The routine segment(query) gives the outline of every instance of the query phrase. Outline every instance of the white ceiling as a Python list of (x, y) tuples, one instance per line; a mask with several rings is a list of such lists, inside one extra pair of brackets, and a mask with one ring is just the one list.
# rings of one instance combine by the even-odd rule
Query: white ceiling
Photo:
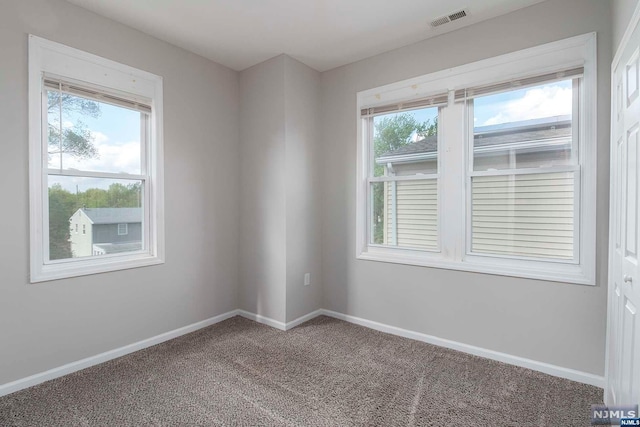
[[(260, 0), (67, 0), (70, 2), (120, 22), (236, 70), (241, 70), (283, 53), (293, 57), (319, 71), (323, 71), (403, 46), (538, 3), (544, 0)], [(428, 24), (434, 19), (465, 8), (470, 16), (434, 29)]]

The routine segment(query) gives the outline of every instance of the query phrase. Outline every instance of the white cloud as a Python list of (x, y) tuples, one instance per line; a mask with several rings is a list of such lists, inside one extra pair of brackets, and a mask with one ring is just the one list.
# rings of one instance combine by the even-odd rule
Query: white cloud
[(542, 87), (538, 87), (527, 90), (522, 98), (507, 102), (501, 112), (485, 121), (482, 125), (492, 125), (517, 121), (571, 114), (572, 106), (572, 88), (565, 88), (555, 85), (549, 85)]
[(90, 131), (90, 133), (92, 137), (95, 144), (101, 144), (106, 143), (109, 139), (106, 135), (100, 132), (94, 131)]
[(90, 131), (93, 138), (93, 143), (97, 150), (98, 154), (97, 158), (85, 159), (77, 159), (70, 156), (65, 156), (64, 161), (65, 168), (102, 172), (140, 174), (140, 143), (137, 141), (123, 142), (111, 142), (108, 136), (100, 132)]

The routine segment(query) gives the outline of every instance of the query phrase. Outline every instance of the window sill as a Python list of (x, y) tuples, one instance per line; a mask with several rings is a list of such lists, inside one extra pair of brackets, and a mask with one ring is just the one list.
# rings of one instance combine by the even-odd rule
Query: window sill
[(357, 259), (362, 260), (382, 262), (444, 269), (512, 277), (584, 285), (595, 285), (595, 279), (593, 274), (588, 274), (582, 265), (534, 261), (505, 260), (488, 257), (482, 257), (470, 256), (460, 261), (445, 258), (441, 253), (434, 253), (414, 251), (414, 254), (408, 254), (406, 250), (401, 253), (392, 253), (398, 250), (376, 250), (364, 251), (357, 255)]
[(32, 269), (30, 280), (31, 283), (36, 283), (63, 279), (129, 269), (156, 265), (164, 263), (164, 259), (158, 256), (153, 256), (146, 253), (140, 253), (124, 256), (112, 256), (103, 258), (97, 257), (92, 257), (85, 260), (80, 259), (64, 262), (59, 262), (41, 265), (39, 268)]

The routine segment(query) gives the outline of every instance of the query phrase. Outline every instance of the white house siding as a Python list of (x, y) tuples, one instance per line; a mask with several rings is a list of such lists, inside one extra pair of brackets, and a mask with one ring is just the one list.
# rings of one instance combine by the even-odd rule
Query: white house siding
[(574, 230), (574, 175), (570, 173), (533, 174), (509, 176), (493, 176), (475, 177), (472, 181), (472, 252), (550, 258), (572, 259), (574, 254), (573, 242)]
[(385, 183), (385, 198), (386, 202), (385, 217), (385, 244), (396, 244), (401, 247), (437, 250), (438, 244), (438, 211), (437, 183), (436, 179), (427, 180), (403, 181)]
[[(71, 250), (74, 257), (84, 257), (93, 255), (92, 234), (92, 222), (79, 208), (70, 219), (70, 234)], [(83, 233), (83, 225), (85, 228), (85, 233)], [(76, 233), (76, 226), (77, 225), (78, 230)]]

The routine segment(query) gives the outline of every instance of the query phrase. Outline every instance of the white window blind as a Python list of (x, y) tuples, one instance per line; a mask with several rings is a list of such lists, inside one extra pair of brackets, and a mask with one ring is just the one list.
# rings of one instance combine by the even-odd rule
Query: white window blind
[(377, 115), (416, 109), (420, 108), (439, 107), (447, 105), (448, 101), (448, 93), (445, 92), (432, 96), (409, 101), (365, 108), (361, 108), (361, 117), (365, 117)]
[(460, 102), (477, 97), (518, 89), (523, 89), (529, 87), (560, 80), (564, 80), (581, 77), (584, 72), (583, 66), (569, 69), (556, 72), (539, 75), (496, 83), (488, 85), (459, 89), (455, 91), (455, 102)]
[(55, 90), (60, 92), (114, 105), (149, 114), (152, 110), (150, 101), (143, 102), (122, 97), (110, 94), (103, 91), (93, 90), (86, 87), (82, 87), (77, 84), (46, 76), (44, 78), (44, 87), (51, 90)]

